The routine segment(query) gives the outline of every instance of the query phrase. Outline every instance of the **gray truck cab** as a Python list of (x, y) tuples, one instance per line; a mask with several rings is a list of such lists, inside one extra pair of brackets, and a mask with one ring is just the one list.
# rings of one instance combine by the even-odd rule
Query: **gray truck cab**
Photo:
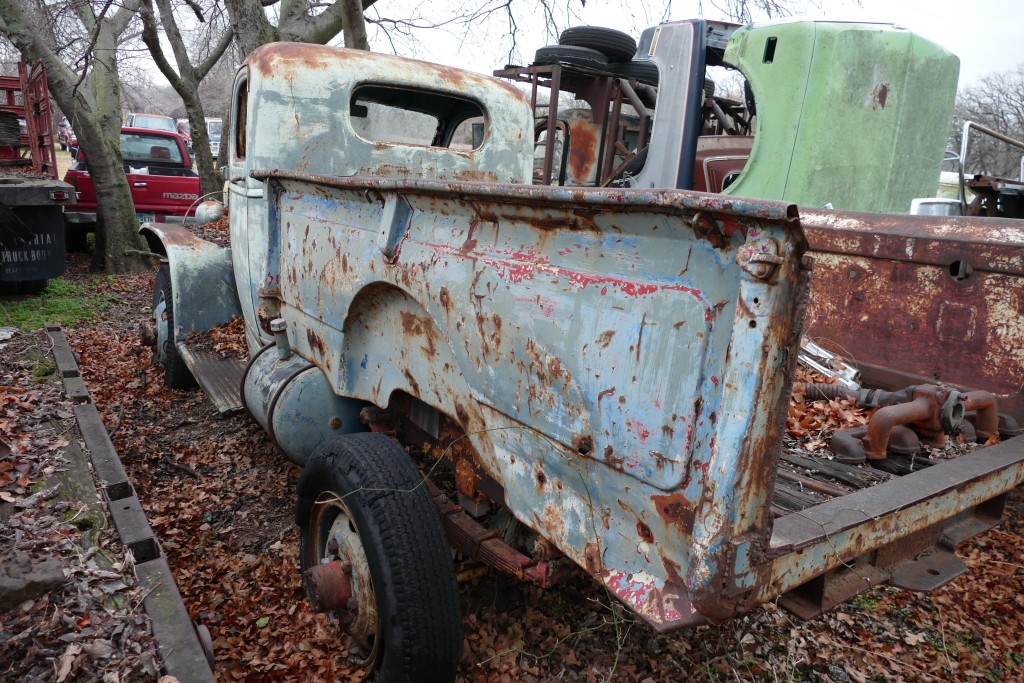
[[(267, 326), (277, 313), (260, 307), (277, 283), (264, 281), (265, 266), (259, 255), (268, 238), (265, 183), (250, 177), (253, 170), (283, 168), (325, 175), (443, 179), (497, 183), (523, 183), (531, 176), (529, 163), (533, 124), (528, 106), (522, 93), (501, 81), (421, 61), (297, 43), (268, 45), (255, 51), (237, 73), (233, 90), (229, 161), (229, 206), (234, 270), (246, 320), (249, 346), (254, 351), (271, 340)], [(473, 148), (472, 123), (483, 123), (484, 133), (479, 145)], [(298, 88), (301, 98), (284, 95)]]

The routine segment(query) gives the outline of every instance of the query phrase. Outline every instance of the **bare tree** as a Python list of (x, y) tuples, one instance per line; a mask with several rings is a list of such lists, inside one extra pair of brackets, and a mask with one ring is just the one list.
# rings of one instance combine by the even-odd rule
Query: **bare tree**
[[(1024, 141), (1024, 62), (1009, 71), (991, 74), (981, 79), (979, 84), (965, 88), (958, 95), (954, 110), (953, 125), (950, 136), (957, 152), (960, 148), (964, 121), (973, 121), (1017, 140)], [(1022, 150), (984, 135), (972, 135), (968, 157), (963, 161), (966, 173), (981, 173), (1005, 177), (1017, 178), (1021, 169)]]
[[(161, 72), (182, 99), (189, 119), (193, 148), (200, 174), (202, 194), (216, 193), (220, 185), (215, 169), (205, 120), (206, 116), (200, 94), (200, 84), (225, 53), (232, 42), (233, 34), (229, 29), (223, 28), (212, 49), (197, 64), (193, 64), (190, 53), (169, 0), (155, 0), (155, 11), (154, 0), (142, 0), (140, 10), (143, 23), (142, 39), (148, 48)], [(160, 41), (157, 12), (172, 50), (177, 68), (172, 67), (163, 51)], [(189, 7), (196, 15), (200, 22), (205, 22), (203, 11), (197, 3), (190, 3)]]
[(142, 249), (132, 198), (120, 157), (121, 102), (118, 57), (119, 45), (138, 8), (139, 0), (124, 0), (117, 6), (110, 0), (94, 2), (52, 3), (41, 1), (26, 3), (22, 0), (0, 0), (0, 32), (7, 36), (27, 61), (43, 60), (47, 70), (50, 91), (60, 107), (73, 121), (82, 148), (89, 157), (90, 173), (97, 192), (97, 245), (93, 265), (116, 273), (143, 268), (143, 263), (130, 252)]
[[(376, 0), (335, 0), (331, 2), (319, 3), (309, 0), (227, 0), (226, 3), (242, 54), (246, 55), (263, 44), (278, 41), (290, 41), (325, 44), (344, 30), (347, 19), (350, 28), (346, 32), (346, 46), (358, 49), (369, 49), (364, 25), (358, 26), (364, 10), (372, 5)], [(273, 23), (267, 12), (268, 7), (277, 7), (277, 25)]]

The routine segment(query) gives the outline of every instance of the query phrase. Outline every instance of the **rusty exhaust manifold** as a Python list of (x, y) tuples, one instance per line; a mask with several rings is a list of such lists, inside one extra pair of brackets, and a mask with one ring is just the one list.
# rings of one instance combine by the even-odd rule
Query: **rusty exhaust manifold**
[(933, 385), (917, 385), (895, 392), (876, 390), (850, 391), (839, 385), (806, 384), (793, 387), (812, 400), (843, 398), (863, 407), (875, 409), (866, 426), (836, 432), (829, 445), (839, 461), (849, 464), (860, 464), (868, 460), (885, 460), (890, 451), (900, 454), (912, 454), (919, 450), (921, 441), (931, 446), (942, 447), (945, 443), (946, 434), (953, 434), (959, 429), (967, 411), (975, 411), (974, 424), (977, 439), (990, 443), (999, 439), (999, 415), (995, 397), (988, 392), (976, 391), (964, 393), (954, 389)]

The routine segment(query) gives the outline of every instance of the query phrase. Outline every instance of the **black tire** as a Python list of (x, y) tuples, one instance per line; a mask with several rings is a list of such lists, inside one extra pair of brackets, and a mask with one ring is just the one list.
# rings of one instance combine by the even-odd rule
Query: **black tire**
[(611, 28), (583, 26), (569, 28), (562, 32), (559, 39), (559, 44), (565, 46), (577, 46), (589, 48), (599, 51), (611, 62), (627, 62), (632, 59), (637, 49), (637, 44), (633, 37), (623, 32)]
[[(334, 557), (322, 548), (338, 547), (336, 528), (353, 529), (366, 559), (377, 617), (376, 632), (366, 664), (368, 675), (365, 679), (385, 683), (454, 681), (462, 644), (459, 598), (452, 559), (439, 514), (416, 466), (396, 441), (380, 433), (359, 433), (333, 438), (320, 446), (306, 465), (297, 486), (296, 520), (301, 532), (300, 561), (303, 572), (320, 561)], [(366, 615), (346, 614), (352, 623)]]
[(582, 67), (604, 72), (608, 72), (609, 66), (607, 57), (599, 51), (585, 47), (555, 45), (539, 48), (535, 54), (534, 64), (539, 65), (557, 64)]
[(634, 79), (640, 82), (652, 85), (658, 85), (659, 79), (659, 73), (658, 68), (655, 62), (648, 60), (633, 60), (635, 61), (611, 64), (609, 68), (612, 73), (626, 79)]
[[(177, 389), (186, 389), (195, 387), (197, 383), (194, 377), (177, 350), (173, 340), (174, 321), (173, 300), (169, 268), (166, 264), (159, 267), (153, 292), (153, 307), (154, 313), (161, 302), (166, 302), (163, 314), (169, 331), (168, 338), (164, 343), (163, 354), (164, 358), (163, 362), (165, 374), (164, 381), (166, 386)], [(157, 319), (156, 324), (160, 325), (161, 321)]]

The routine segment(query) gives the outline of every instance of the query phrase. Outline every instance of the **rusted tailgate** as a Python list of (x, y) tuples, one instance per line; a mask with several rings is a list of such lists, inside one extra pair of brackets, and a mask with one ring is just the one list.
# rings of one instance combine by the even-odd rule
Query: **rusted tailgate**
[(1021, 221), (1003, 219), (869, 214), (801, 209), (801, 220), (816, 263), (805, 331), (823, 346), (852, 360), (864, 372), (865, 384), (890, 389), (938, 381), (961, 387), (986, 390), (998, 396), (999, 408), (1024, 423), (1024, 279), (1024, 226)]
[(410, 180), (323, 177), (277, 171), (252, 173), (270, 189), (268, 272), (261, 274), (263, 297), (284, 317), (294, 351), (323, 369), (336, 392), (386, 407), (403, 394), (434, 408), (466, 435), (473, 446), (459, 490), (473, 495), (475, 470), (500, 483), (499, 495), (517, 517), (590, 573), (657, 629), (666, 630), (733, 615), (738, 606), (721, 588), (733, 570), (736, 539), (766, 548), (770, 531), (770, 498), (806, 286), (803, 238), (793, 205), (673, 191), (575, 189)]

